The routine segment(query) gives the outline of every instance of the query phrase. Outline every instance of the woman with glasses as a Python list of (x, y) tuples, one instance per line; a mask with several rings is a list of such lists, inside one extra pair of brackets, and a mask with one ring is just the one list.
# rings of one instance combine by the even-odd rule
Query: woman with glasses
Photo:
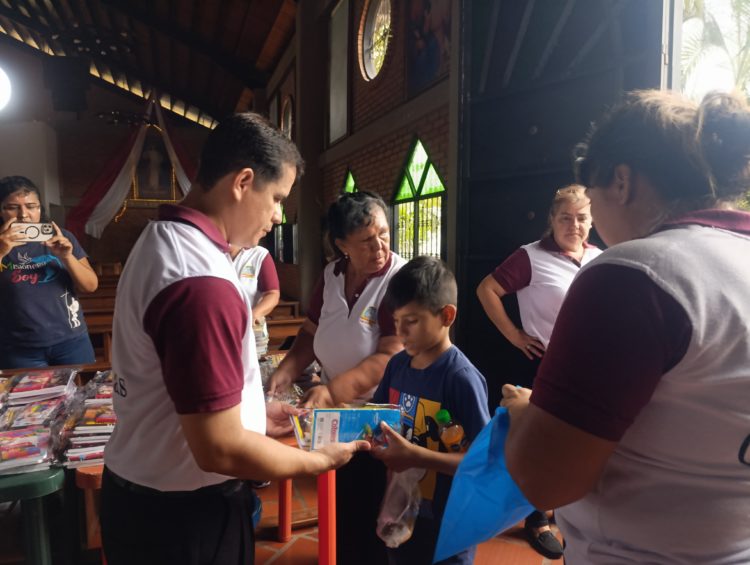
[(78, 292), (94, 292), (98, 285), (98, 278), (88, 261), (86, 253), (72, 234), (53, 223), (53, 237), (44, 242), (28, 241), (23, 232), (27, 223), (49, 222), (40, 201), (39, 189), (27, 178), (16, 175), (0, 179), (0, 209), (2, 221), (0, 230), (0, 369), (88, 363), (95, 362), (94, 353), (77, 296)]

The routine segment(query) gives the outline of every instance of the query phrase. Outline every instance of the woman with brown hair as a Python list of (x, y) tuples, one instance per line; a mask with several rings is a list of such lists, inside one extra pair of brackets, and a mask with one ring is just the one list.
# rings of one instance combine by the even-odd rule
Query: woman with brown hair
[(596, 126), (578, 153), (578, 176), (587, 189), (598, 232), (610, 248), (578, 275), (566, 296), (532, 391), (505, 384), (503, 404), (510, 410), (511, 424), (506, 451), (508, 468), (527, 498), (538, 507), (558, 508), (557, 519), (566, 541), (566, 561), (573, 563), (742, 563), (750, 561), (750, 544), (745, 523), (750, 512), (750, 477), (744, 451), (750, 426), (747, 392), (750, 386), (750, 214), (732, 209), (732, 204), (750, 188), (750, 109), (736, 97), (718, 93), (708, 95), (699, 106), (668, 91), (632, 92)]

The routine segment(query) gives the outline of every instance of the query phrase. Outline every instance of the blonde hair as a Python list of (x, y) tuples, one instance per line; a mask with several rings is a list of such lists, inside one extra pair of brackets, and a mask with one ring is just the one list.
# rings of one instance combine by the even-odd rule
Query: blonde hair
[(589, 200), (585, 193), (586, 188), (579, 184), (572, 184), (561, 188), (556, 191), (549, 210), (548, 219), (548, 226), (542, 237), (546, 237), (553, 234), (552, 222), (554, 218), (564, 204), (576, 204), (580, 202)]

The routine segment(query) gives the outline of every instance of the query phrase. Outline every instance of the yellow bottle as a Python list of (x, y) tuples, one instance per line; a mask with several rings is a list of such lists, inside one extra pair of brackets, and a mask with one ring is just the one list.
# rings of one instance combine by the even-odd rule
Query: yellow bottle
[(449, 411), (445, 409), (441, 409), (436, 414), (435, 419), (439, 426), (439, 433), (441, 441), (448, 452), (465, 452), (467, 446), (463, 427), (459, 424), (452, 421)]

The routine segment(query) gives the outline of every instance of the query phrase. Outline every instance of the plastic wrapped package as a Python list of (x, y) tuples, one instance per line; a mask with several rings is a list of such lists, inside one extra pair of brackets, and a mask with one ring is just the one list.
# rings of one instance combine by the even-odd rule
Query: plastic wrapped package
[(376, 533), (389, 548), (396, 548), (411, 538), (419, 511), (421, 500), (419, 482), (424, 475), (425, 470), (420, 468), (413, 468), (400, 472), (389, 472), (388, 481), (378, 517)]
[(49, 450), (49, 429), (42, 427), (29, 427), (0, 432), (0, 475), (10, 474), (40, 470), (48, 467), (51, 454)]
[(10, 405), (24, 404), (36, 401), (63, 396), (68, 396), (74, 393), (76, 389), (75, 376), (79, 372), (79, 368), (65, 368), (63, 369), (43, 369), (25, 372), (19, 375), (17, 380), (8, 396)]

